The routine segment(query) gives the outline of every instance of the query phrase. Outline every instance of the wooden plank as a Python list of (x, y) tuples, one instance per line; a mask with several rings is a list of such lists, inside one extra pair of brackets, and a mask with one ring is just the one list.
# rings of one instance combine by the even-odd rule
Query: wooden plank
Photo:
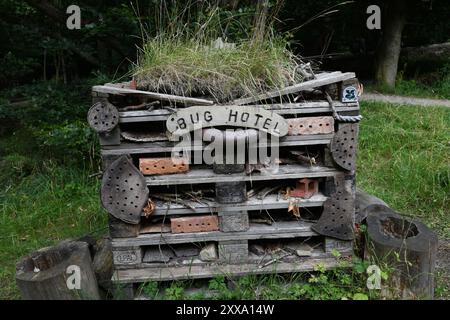
[(319, 87), (333, 83), (355, 78), (355, 74), (351, 72), (347, 72), (349, 73), (331, 74), (313, 80), (307, 81), (291, 86), (278, 90), (274, 90), (264, 94), (259, 95), (252, 97), (240, 99), (235, 100), (234, 103), (238, 105), (248, 104), (263, 100), (269, 99), (299, 92), (303, 90), (307, 90)]
[(319, 166), (309, 166), (289, 164), (287, 165), (280, 166), (278, 172), (274, 173), (264, 172), (247, 175), (241, 173), (231, 174), (214, 174), (212, 169), (192, 169), (186, 173), (167, 175), (158, 175), (145, 177), (147, 185), (152, 186), (167, 185), (193, 184), (227, 182), (248, 181), (260, 181), (288, 179), (312, 178), (333, 176), (340, 172), (334, 168)]
[[(218, 212), (224, 213), (229, 212), (260, 210), (267, 209), (267, 210), (288, 208), (290, 199), (284, 199), (275, 195), (269, 195), (261, 200), (255, 197), (251, 198), (245, 202), (234, 204), (220, 204), (214, 201), (203, 200), (202, 203), (186, 201), (187, 203), (195, 208), (195, 212), (191, 209), (177, 203), (170, 203), (170, 208), (165, 202), (158, 200), (154, 200), (156, 207), (151, 216), (177, 215), (190, 214), (200, 214)], [(295, 198), (299, 207), (313, 207), (322, 206), (323, 204), (328, 198), (319, 193), (314, 195), (310, 199)]]
[(222, 211), (218, 213), (219, 221), (220, 231), (225, 232), (236, 232), (247, 231), (249, 228), (249, 216), (247, 211), (242, 211), (224, 212)]
[[(327, 101), (307, 101), (309, 102), (276, 104), (258, 105), (251, 105), (252, 107), (261, 108), (272, 111), (280, 115), (300, 114), (321, 113), (331, 112), (332, 111)], [(146, 111), (128, 111), (119, 113), (120, 117), (119, 122), (122, 123), (150, 122), (155, 121), (166, 121), (172, 112), (164, 109), (156, 109), (158, 110)], [(337, 111), (354, 111), (359, 110), (359, 105), (356, 103), (349, 103), (345, 104), (339, 101), (333, 101)]]
[[(113, 146), (102, 146), (101, 154), (104, 156), (131, 154), (159, 153), (172, 152), (176, 143), (168, 141), (156, 141), (158, 142), (144, 143), (123, 142), (119, 145)], [(322, 135), (312, 135), (290, 136), (286, 136), (279, 139), (279, 147), (290, 146), (320, 145), (329, 144), (334, 135), (335, 134), (324, 134)], [(186, 148), (187, 151), (192, 150), (203, 150), (207, 144), (201, 146), (195, 145)], [(265, 144), (261, 144), (261, 146), (265, 146)]]
[(172, 102), (176, 102), (189, 105), (212, 105), (215, 103), (210, 100), (179, 96), (145, 91), (129, 89), (103, 85), (102, 85), (92, 87), (92, 91), (99, 93), (103, 93), (120, 95), (129, 94), (134, 94), (147, 96), (153, 99)]
[(306, 237), (318, 235), (311, 228), (312, 222), (294, 221), (282, 221), (276, 222), (270, 225), (250, 223), (250, 227), (247, 231), (241, 232), (224, 232), (216, 231), (195, 233), (163, 234), (142, 234), (134, 238), (127, 238), (113, 239), (112, 244), (113, 248), (150, 245), (157, 245), (161, 243), (170, 244), (195, 242), (218, 241), (243, 240), (260, 239), (271, 239), (301, 237)]
[(256, 263), (226, 264), (218, 264), (204, 263), (200, 265), (192, 265), (172, 267), (156, 268), (147, 268), (120, 270), (115, 271), (112, 278), (113, 282), (126, 283), (142, 282), (151, 281), (166, 281), (188, 279), (192, 279), (209, 278), (217, 276), (241, 276), (253, 274), (285, 273), (313, 271), (319, 264), (327, 269), (343, 266), (336, 258), (326, 254), (322, 254), (314, 257), (302, 258), (299, 257), (295, 260), (291, 262), (278, 262), (260, 269)]

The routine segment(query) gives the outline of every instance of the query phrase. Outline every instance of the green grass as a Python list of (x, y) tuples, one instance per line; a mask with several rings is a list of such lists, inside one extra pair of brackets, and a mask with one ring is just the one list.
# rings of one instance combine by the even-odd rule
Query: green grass
[(90, 172), (82, 170), (44, 164), (43, 167), (18, 181), (4, 182), (0, 194), (0, 299), (20, 298), (14, 281), (15, 265), (19, 258), (37, 249), (54, 244), (66, 238), (75, 238), (91, 232), (106, 232), (106, 214), (100, 210), (98, 191), (99, 183), (95, 178), (88, 178)]
[(399, 76), (395, 84), (395, 88), (379, 87), (372, 85), (367, 86), (367, 91), (374, 91), (389, 94), (427, 98), (442, 99), (450, 99), (450, 64), (446, 64), (437, 72), (431, 73), (432, 78), (428, 79), (405, 79), (401, 76)]
[[(361, 124), (357, 179), (358, 186), (381, 198), (398, 211), (421, 219), (443, 237), (450, 238), (450, 110), (445, 108), (425, 108), (374, 103), (362, 103), (363, 120)], [(88, 177), (94, 170), (59, 164), (41, 158), (35, 159), (27, 146), (27, 134), (18, 132), (10, 137), (0, 139), (0, 147), (8, 156), (0, 159), (3, 163), (0, 174), (0, 299), (20, 298), (14, 280), (16, 260), (34, 250), (56, 243), (62, 239), (79, 237), (90, 232), (106, 233), (106, 215), (100, 208), (98, 179)], [(242, 298), (274, 298), (331, 299), (352, 298), (355, 293), (364, 293), (362, 278), (353, 272), (343, 273), (337, 271), (319, 272), (297, 277), (282, 278), (277, 276), (245, 278), (234, 292), (223, 291), (221, 298), (231, 297)], [(168, 293), (174, 297), (183, 296), (184, 283), (174, 283)], [(439, 282), (438, 289), (444, 295), (450, 291)], [(223, 285), (220, 279), (209, 285), (220, 289)], [(11, 169), (5, 170), (5, 162)], [(147, 289), (151, 294), (154, 287)], [(262, 289), (255, 291), (258, 286)]]
[(428, 108), (372, 103), (362, 103), (362, 114), (364, 118), (362, 122), (360, 131), (357, 176), (357, 185), (366, 191), (379, 197), (395, 209), (407, 215), (417, 217), (421, 219), (447, 239), (450, 238), (450, 110), (446, 108)]

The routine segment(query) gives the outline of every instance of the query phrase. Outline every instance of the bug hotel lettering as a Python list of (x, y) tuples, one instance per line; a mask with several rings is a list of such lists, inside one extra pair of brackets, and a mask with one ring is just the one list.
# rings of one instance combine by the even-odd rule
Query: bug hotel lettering
[[(173, 149), (172, 158), (177, 159), (180, 151), (195, 150), (193, 160), (190, 153), (183, 152), (183, 158), (187, 157), (190, 163), (199, 164), (203, 162), (207, 164), (224, 164), (245, 163), (246, 154), (250, 163), (265, 163), (272, 162), (278, 155), (278, 144), (279, 138), (287, 134), (288, 130), (286, 120), (277, 114), (260, 107), (248, 106), (224, 106), (217, 108), (206, 106), (195, 106), (178, 110), (168, 118), (166, 125), (170, 140), (178, 142)], [(208, 144), (202, 151), (201, 145)]]

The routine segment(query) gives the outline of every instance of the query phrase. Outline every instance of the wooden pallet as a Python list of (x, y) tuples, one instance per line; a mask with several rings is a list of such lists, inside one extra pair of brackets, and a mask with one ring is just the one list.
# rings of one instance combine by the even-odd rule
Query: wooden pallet
[[(200, 201), (186, 200), (182, 203), (152, 199), (153, 208), (150, 217), (144, 209), (138, 218), (137, 224), (126, 223), (110, 215), (110, 232), (113, 238), (112, 244), (115, 269), (113, 280), (121, 284), (134, 284), (139, 282), (207, 278), (222, 275), (233, 277), (250, 274), (282, 273), (311, 271), (319, 264), (326, 268), (332, 268), (341, 265), (335, 257), (336, 250), (345, 258), (352, 254), (352, 241), (340, 240), (322, 235), (315, 231), (322, 220), (283, 219), (274, 221), (271, 225), (254, 222), (255, 213), (261, 212), (276, 213), (283, 211), (287, 217), (293, 214), (288, 212), (293, 200), (300, 210), (324, 208), (322, 215), (331, 214), (342, 215), (341, 209), (334, 211), (332, 205), (340, 204), (338, 197), (345, 197), (346, 201), (341, 203), (351, 216), (354, 197), (351, 185), (354, 181), (354, 167), (349, 165), (346, 154), (355, 150), (345, 149), (347, 144), (354, 148), (357, 144), (346, 140), (354, 140), (358, 129), (333, 120), (335, 115), (354, 116), (359, 115), (359, 104), (356, 100), (347, 101), (344, 96), (345, 89), (358, 87), (354, 73), (331, 72), (317, 75), (315, 79), (291, 87), (257, 96), (237, 100), (225, 107), (232, 108), (239, 106), (272, 112), (274, 117), (282, 117), (290, 127), (288, 134), (279, 139), (278, 146), (285, 150), (321, 150), (319, 163), (315, 165), (284, 163), (279, 166), (278, 171), (269, 170), (247, 174), (243, 172), (221, 173), (218, 168), (204, 165), (190, 164), (188, 172), (147, 175), (140, 180), (151, 192), (190, 187), (195, 192), (211, 185), (216, 189), (215, 199), (207, 199)], [(188, 98), (129, 89), (121, 85), (94, 86), (92, 94), (94, 103), (104, 103), (118, 120), (114, 129), (99, 133), (103, 163), (105, 170), (120, 157), (128, 156), (137, 168), (140, 159), (169, 157), (176, 143), (170, 140), (174, 137), (166, 134), (166, 123), (175, 112), (186, 107), (210, 106), (214, 108), (222, 108), (207, 99)], [(245, 194), (250, 186), (261, 184), (286, 183), (295, 186), (298, 180), (304, 178), (320, 180), (320, 190), (309, 198), (280, 197), (276, 194), (267, 194), (261, 199), (254, 197), (246, 199)], [(256, 244), (271, 242), (303, 241), (316, 243), (308, 256), (291, 255), (279, 257), (273, 255), (261, 257), (249, 249)], [(170, 219), (197, 217), (211, 214), (218, 223), (218, 230), (214, 231), (177, 233), (170, 229)], [(179, 256), (159, 263), (158, 250), (181, 246), (195, 246), (203, 248), (207, 245), (213, 245), (217, 250), (217, 258), (206, 262), (195, 255), (187, 257)], [(223, 200), (217, 193), (236, 188), (244, 195), (239, 203), (232, 203), (241, 196)], [(303, 123), (324, 125), (312, 135), (299, 126)], [(204, 151), (206, 143), (183, 148), (188, 152)], [(152, 110), (134, 110), (135, 105), (151, 105)], [(150, 129), (141, 136), (131, 132), (136, 128), (142, 130)], [(332, 107), (323, 94), (323, 89), (330, 93)], [(321, 130), (326, 126), (332, 130)], [(258, 147), (270, 146), (270, 143)]]

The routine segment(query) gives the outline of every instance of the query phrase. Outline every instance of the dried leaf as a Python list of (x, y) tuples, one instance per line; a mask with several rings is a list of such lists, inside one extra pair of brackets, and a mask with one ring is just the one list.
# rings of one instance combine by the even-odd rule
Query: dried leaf
[(153, 201), (149, 198), (147, 202), (147, 204), (143, 209), (144, 215), (146, 218), (150, 216), (154, 211), (155, 209), (155, 205)]

